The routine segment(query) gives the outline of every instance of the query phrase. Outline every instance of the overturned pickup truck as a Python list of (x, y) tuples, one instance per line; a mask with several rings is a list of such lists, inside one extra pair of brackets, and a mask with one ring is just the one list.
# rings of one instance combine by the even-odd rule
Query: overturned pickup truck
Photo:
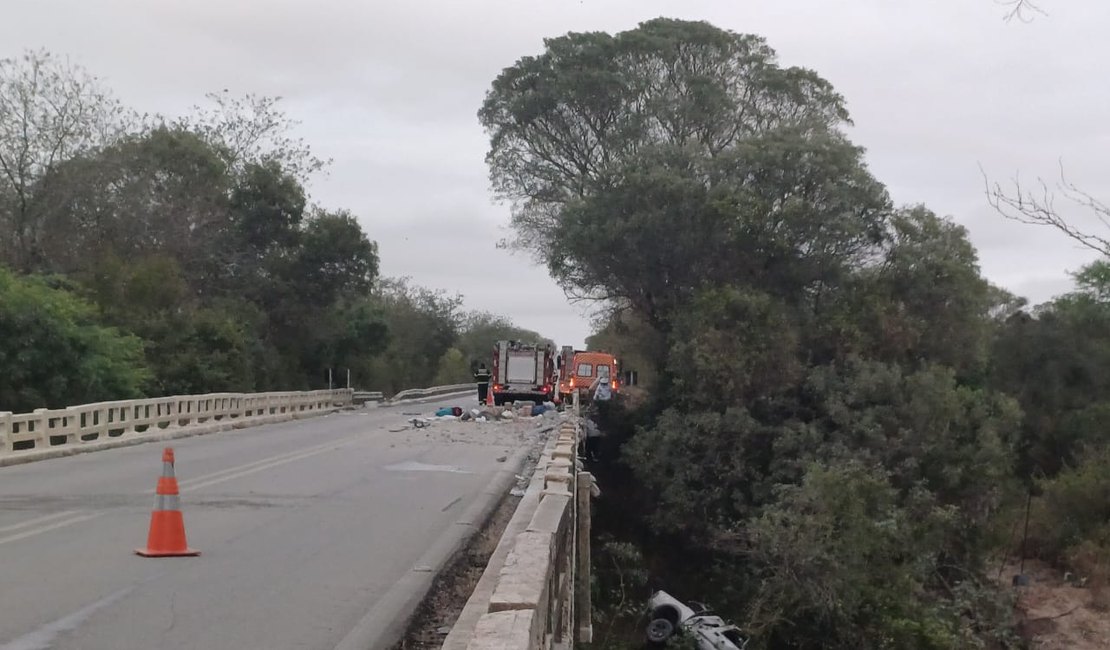
[(695, 639), (697, 650), (744, 650), (748, 641), (737, 627), (726, 623), (706, 607), (698, 603), (691, 603), (695, 608), (687, 606), (664, 591), (657, 591), (650, 600), (648, 609), (650, 621), (647, 630), (647, 639), (650, 645), (662, 646), (673, 636), (679, 634)]

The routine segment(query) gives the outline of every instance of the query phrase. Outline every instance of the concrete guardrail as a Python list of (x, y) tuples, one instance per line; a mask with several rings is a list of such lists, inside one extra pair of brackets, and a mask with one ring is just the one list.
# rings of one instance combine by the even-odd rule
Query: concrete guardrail
[(476, 393), (476, 384), (472, 383), (463, 384), (440, 386), (422, 389), (410, 389), (401, 391), (392, 397), (390, 401), (394, 402), (449, 395), (456, 394), (460, 394), (469, 391)]
[(30, 413), (16, 414), (0, 411), (0, 457), (84, 446), (101, 446), (112, 441), (125, 441), (171, 434), (192, 435), (252, 426), (322, 414), (351, 403), (352, 391), (346, 389), (298, 392), (226, 393), (127, 400), (88, 404), (58, 409), (38, 409)]
[(358, 405), (370, 402), (380, 402), (384, 400), (384, 394), (379, 391), (356, 391), (353, 392), (352, 399), (353, 404)]
[(592, 637), (590, 586), (590, 497), (595, 489), (592, 476), (578, 468), (576, 450), (583, 430), (577, 416), (570, 416), (561, 425), (541, 457), (531, 481), (475, 589), (442, 646), (442, 650), (543, 650), (574, 647), (575, 642), (590, 642)]

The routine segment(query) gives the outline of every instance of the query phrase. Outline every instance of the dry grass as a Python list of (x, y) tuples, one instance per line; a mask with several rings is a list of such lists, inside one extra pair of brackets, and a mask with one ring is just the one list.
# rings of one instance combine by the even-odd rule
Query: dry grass
[[(1026, 560), (1025, 573), (1030, 579), (1030, 586), (1018, 588), (1017, 606), (1020, 632), (1030, 643), (1030, 647), (1037, 650), (1104, 650), (1110, 647), (1110, 618), (1107, 614), (1107, 582), (1102, 576), (1093, 584), (1089, 578), (1084, 584), (1082, 578), (1066, 580), (1063, 573), (1040, 561)], [(1018, 572), (1018, 565), (1010, 564), (1003, 573), (1003, 578), (1008, 585), (1010, 577)]]

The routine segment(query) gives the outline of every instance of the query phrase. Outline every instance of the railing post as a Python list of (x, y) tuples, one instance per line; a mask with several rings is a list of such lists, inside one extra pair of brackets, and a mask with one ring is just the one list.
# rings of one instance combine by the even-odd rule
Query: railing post
[(134, 432), (134, 427), (136, 400), (128, 400), (119, 407), (117, 412), (119, 428), (123, 429), (122, 430), (119, 437), (125, 437)]
[(33, 419), (28, 424), (34, 427), (35, 449), (42, 449), (50, 447), (49, 421), (46, 415), (48, 409), (42, 408), (33, 410)]
[[(85, 417), (86, 423), (81, 422), (82, 412), (81, 407), (68, 407), (55, 419), (60, 421), (60, 425), (48, 432), (48, 436), (52, 435), (65, 436), (66, 444), (71, 444), (83, 442), (81, 438), (87, 433), (97, 432), (94, 426), (94, 414), (97, 410), (89, 410)], [(47, 425), (49, 425), (49, 419), (46, 419)]]
[[(94, 411), (94, 428), (92, 432), (96, 434), (95, 440), (99, 441), (107, 439), (110, 428), (110, 417), (111, 407), (107, 405), (100, 405)], [(75, 443), (82, 442), (81, 437), (76, 435), (69, 439)]]
[(577, 566), (575, 583), (574, 610), (576, 614), (577, 641), (581, 643), (592, 643), (592, 621), (591, 564), (591, 508), (590, 501), (593, 478), (589, 472), (578, 472), (576, 480), (576, 538), (577, 546), (575, 550)]
[(0, 412), (0, 452), (10, 452), (14, 451), (14, 444), (12, 441), (11, 433), (12, 429), (11, 424), (12, 412)]

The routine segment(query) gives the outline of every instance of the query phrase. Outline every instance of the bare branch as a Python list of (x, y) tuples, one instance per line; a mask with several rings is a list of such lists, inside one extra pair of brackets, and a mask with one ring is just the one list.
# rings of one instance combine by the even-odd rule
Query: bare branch
[(1073, 221), (1063, 216), (1056, 206), (1057, 193), (1071, 203), (1096, 217), (1105, 229), (1110, 230), (1110, 206), (1079, 188), (1067, 179), (1061, 162), (1060, 169), (1060, 179), (1052, 189), (1043, 179), (1038, 178), (1033, 189), (1027, 189), (1017, 174), (1012, 181), (1012, 192), (1005, 191), (999, 183), (990, 181), (985, 171), (980, 167), (983, 176), (986, 196), (991, 206), (1004, 217), (1021, 223), (1055, 228), (1083, 246), (1104, 255), (1110, 255), (1110, 235), (1097, 235), (1074, 225)]
[(281, 98), (248, 94), (242, 97), (235, 97), (225, 90), (221, 93), (208, 93), (209, 105), (205, 107), (195, 106), (191, 115), (178, 119), (171, 124), (175, 127), (192, 131), (219, 148), (231, 168), (240, 168), (246, 163), (278, 162), (286, 172), (303, 181), (315, 173), (324, 170), (331, 162), (316, 156), (306, 142), (293, 134), (299, 124), (279, 108)]
[(1031, 0), (995, 0), (996, 4), (1007, 7), (1007, 11), (1004, 17), (1005, 21), (1010, 22), (1016, 20), (1024, 23), (1028, 23), (1034, 20), (1036, 15), (1047, 16), (1047, 13)]
[(33, 212), (33, 204), (41, 194), (38, 184), (52, 172), (60, 161), (95, 150), (109, 143), (119, 131), (123, 113), (119, 103), (101, 86), (99, 80), (77, 65), (42, 50), (24, 52), (20, 57), (0, 59), (0, 258), (19, 268), (27, 268), (37, 246), (41, 226)]

